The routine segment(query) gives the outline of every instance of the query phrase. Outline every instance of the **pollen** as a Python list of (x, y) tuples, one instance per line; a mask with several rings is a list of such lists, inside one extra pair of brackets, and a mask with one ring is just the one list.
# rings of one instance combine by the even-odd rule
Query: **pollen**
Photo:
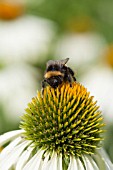
[(39, 91), (36, 97), (33, 98), (26, 109), (26, 113), (22, 117), (22, 119), (20, 127), (25, 130), (24, 136), (25, 136), (27, 140), (32, 140), (32, 142), (37, 148), (41, 148), (47, 151), (54, 151), (58, 153), (58, 154), (79, 156), (79, 157), (83, 154), (94, 154), (96, 148), (100, 147), (100, 143), (103, 139), (102, 134), (104, 131), (103, 126), (105, 126), (101, 112), (97, 103), (84, 86), (77, 82), (73, 82), (71, 87), (69, 83), (65, 83), (57, 88), (55, 89), (49, 86), (45, 87), (43, 95)]

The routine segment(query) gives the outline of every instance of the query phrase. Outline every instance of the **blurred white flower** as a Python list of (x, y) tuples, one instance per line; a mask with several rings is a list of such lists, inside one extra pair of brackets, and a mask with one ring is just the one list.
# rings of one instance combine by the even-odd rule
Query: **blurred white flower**
[(0, 72), (0, 102), (2, 105), (6, 115), (5, 115), (9, 121), (15, 121), (21, 119), (18, 117), (24, 113), (24, 109), (27, 105), (27, 104), (31, 99), (31, 97), (35, 95), (37, 88), (38, 90), (39, 84), (36, 82), (38, 82), (39, 74), (38, 70), (36, 70), (31, 67), (27, 65), (14, 65), (16, 66), (11, 66), (4, 69)]
[(107, 121), (112, 122), (113, 118), (113, 70), (111, 68), (107, 67), (100, 66), (96, 66), (96, 67), (91, 69), (88, 73), (84, 75), (85, 76), (81, 78), (81, 82), (88, 88), (91, 93), (91, 95), (95, 96), (96, 100), (97, 98), (98, 103), (101, 107), (101, 109), (106, 120)]
[(62, 57), (63, 58), (69, 57), (71, 62), (71, 64), (76, 64), (76, 66), (80, 66), (84, 67), (85, 66), (91, 62), (96, 59), (96, 57), (100, 56), (104, 45), (105, 45), (105, 40), (99, 35), (95, 33), (78, 33), (74, 34), (68, 34), (63, 36), (59, 41), (57, 45), (56, 54), (54, 55)]
[[(35, 62), (40, 58), (43, 62), (45, 54), (48, 52), (49, 48), (49, 46), (53, 38), (55, 29), (55, 26), (52, 21), (51, 21), (33, 16), (27, 15), (14, 20), (9, 21), (11, 22), (5, 21), (0, 21), (0, 62), (2, 62), (6, 64), (9, 63), (22, 61), (20, 62), (27, 61)], [(39, 57), (42, 56), (44, 57)]]
[(22, 130), (15, 130), (17, 131), (8, 132), (0, 136), (0, 144), (1, 146), (5, 144), (10, 141), (12, 142), (8, 145), (8, 146), (4, 148), (0, 154), (0, 170), (11, 170), (11, 168), (15, 169), (16, 170), (65, 170), (63, 169), (72, 170), (112, 170), (113, 166), (109, 159), (103, 150), (97, 150), (97, 153), (92, 156), (87, 154), (83, 154), (80, 158), (71, 155), (69, 159), (69, 163), (67, 168), (63, 168), (62, 154), (58, 155), (54, 150), (52, 153), (46, 152), (42, 149), (36, 149), (35, 145), (32, 144), (32, 141), (28, 140), (24, 138), (22, 133), (25, 132)]

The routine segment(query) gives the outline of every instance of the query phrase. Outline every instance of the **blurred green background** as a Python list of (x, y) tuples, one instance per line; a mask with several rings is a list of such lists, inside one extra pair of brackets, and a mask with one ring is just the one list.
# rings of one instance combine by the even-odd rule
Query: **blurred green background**
[(69, 0), (37, 0), (1, 0), (0, 3), (0, 134), (9, 130), (18, 129), (20, 118), (31, 99), (41, 87), (41, 83), (46, 65), (46, 62), (50, 59), (55, 59), (57, 60), (69, 57), (70, 59), (68, 64), (75, 72), (76, 77), (78, 81), (85, 85), (98, 102), (102, 111), (106, 125), (107, 132), (105, 134), (104, 147), (113, 162), (113, 0), (97, 0), (99, 1), (83, 0)]

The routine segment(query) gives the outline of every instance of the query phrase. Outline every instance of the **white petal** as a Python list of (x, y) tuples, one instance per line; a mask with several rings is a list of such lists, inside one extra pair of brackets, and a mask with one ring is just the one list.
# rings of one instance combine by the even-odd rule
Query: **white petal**
[(58, 154), (53, 153), (53, 154), (50, 160), (49, 159), (49, 154), (50, 156), (49, 152), (48, 155), (46, 152), (45, 157), (45, 158), (43, 162), (42, 161), (42, 166), (40, 166), (41, 170), (49, 170), (53, 169), (53, 168), (58, 170), (62, 170), (62, 155), (58, 156), (56, 155)]
[[(96, 165), (93, 163), (92, 163), (93, 161), (94, 163), (93, 158), (91, 162), (91, 159), (87, 158), (89, 157), (85, 155), (82, 157), (86, 168), (86, 170), (98, 170), (96, 169), (95, 168)], [(95, 166), (94, 167), (94, 165), (95, 165)]]
[(58, 156), (57, 160), (58, 158), (57, 163), (57, 170), (62, 170), (62, 155)]
[(29, 161), (25, 166), (23, 169), (24, 170), (39, 170), (40, 165), (42, 157), (42, 155), (44, 151), (43, 150), (39, 150)]
[(7, 156), (3, 158), (5, 159), (1, 159), (0, 162), (0, 170), (7, 170), (14, 164), (15, 164), (18, 158), (24, 149), (30, 142), (28, 141), (24, 141), (24, 142), (18, 145), (13, 149), (12, 149), (10, 153), (6, 155)]
[(75, 158), (72, 156), (70, 157), (70, 161), (69, 165), (68, 170), (78, 170), (77, 162)]
[(78, 170), (84, 170), (84, 167), (82, 163), (79, 158), (76, 158), (78, 167)]
[(45, 159), (43, 160), (41, 164), (42, 164), (41, 169), (42, 170), (46, 170), (48, 159), (49, 161), (49, 154), (47, 152), (45, 155)]
[(88, 155), (87, 158), (88, 156), (89, 161), (92, 165), (94, 169), (95, 170), (99, 170), (99, 168), (96, 163), (91, 156)]
[(30, 156), (31, 152), (32, 152), (33, 148), (34, 147), (30, 146), (26, 149), (28, 150), (25, 150), (19, 158), (18, 162), (17, 160), (16, 168), (14, 169), (18, 170), (22, 170), (22, 169), (25, 165)]
[(0, 160), (4, 159), (12, 150), (15, 146), (19, 144), (23, 139), (20, 137), (19, 137), (14, 140), (7, 146), (3, 149), (0, 155)]
[(24, 132), (24, 130), (14, 130), (16, 131), (11, 131), (6, 133), (2, 135), (0, 135), (0, 145), (2, 145), (11, 140), (14, 138), (15, 138), (20, 135), (20, 134)]
[(57, 154), (55, 153), (54, 152), (51, 158), (48, 162), (46, 168), (46, 170), (54, 170), (52, 169), (57, 170), (58, 170), (57, 167)]
[(106, 168), (106, 169), (111, 170), (113, 170), (113, 164), (110, 160), (107, 154), (103, 148), (102, 147), (99, 151), (101, 155), (103, 160), (104, 160), (107, 167)]
[(99, 151), (98, 149), (96, 153), (98, 153), (94, 155), (94, 159), (95, 159), (98, 165), (98, 167), (102, 169), (103, 170), (113, 170), (113, 164), (110, 160), (106, 153), (103, 149), (99, 149)]

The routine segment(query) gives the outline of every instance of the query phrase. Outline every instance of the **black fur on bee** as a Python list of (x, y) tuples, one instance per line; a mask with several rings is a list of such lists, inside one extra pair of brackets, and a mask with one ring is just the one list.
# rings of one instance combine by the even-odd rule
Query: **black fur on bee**
[(42, 93), (43, 95), (44, 88), (45, 88), (47, 84), (51, 86), (52, 88), (56, 88), (64, 82), (69, 82), (71, 86), (71, 83), (74, 81), (76, 81), (76, 79), (74, 75), (74, 73), (72, 69), (65, 64), (68, 62), (69, 58), (67, 58), (63, 60), (50, 60), (47, 62), (46, 69), (44, 76), (44, 80), (42, 82)]

